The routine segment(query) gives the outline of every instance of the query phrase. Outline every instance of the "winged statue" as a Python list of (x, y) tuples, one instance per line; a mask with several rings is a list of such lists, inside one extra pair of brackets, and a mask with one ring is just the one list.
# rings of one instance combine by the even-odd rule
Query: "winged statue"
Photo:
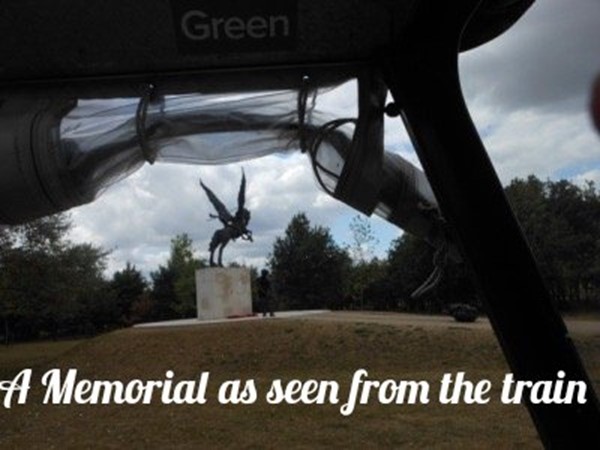
[[(250, 218), (250, 211), (244, 207), (245, 203), (245, 198), (246, 180), (244, 171), (242, 169), (242, 178), (238, 195), (238, 209), (233, 216), (225, 206), (213, 192), (200, 179), (200, 184), (206, 193), (217, 214), (210, 214), (210, 218), (218, 218), (223, 225), (223, 228), (216, 231), (211, 240), (209, 246), (211, 267), (223, 267), (222, 260), (222, 254), (225, 247), (231, 240), (235, 240), (240, 237), (244, 240), (253, 241), (252, 235), (252, 231), (247, 228)], [(218, 260), (216, 264), (214, 261), (214, 253), (218, 248)]]

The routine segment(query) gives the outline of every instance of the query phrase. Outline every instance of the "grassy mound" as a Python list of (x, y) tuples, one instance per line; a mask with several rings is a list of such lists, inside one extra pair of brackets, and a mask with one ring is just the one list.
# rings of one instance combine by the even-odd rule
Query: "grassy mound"
[[(502, 405), (498, 399), (498, 384), (508, 370), (492, 333), (485, 330), (453, 327), (428, 330), (417, 326), (394, 327), (385, 325), (301, 320), (272, 320), (172, 329), (129, 329), (62, 347), (59, 356), (43, 363), (33, 357), (34, 375), (38, 378), (49, 368), (78, 368), (80, 378), (95, 380), (163, 380), (168, 369), (174, 371), (177, 379), (195, 379), (203, 371), (211, 372), (206, 405), (162, 405), (159, 395), (151, 405), (41, 405), (44, 391), (36, 381), (27, 404), (8, 410), (0, 409), (0, 448), (257, 448), (428, 448), (448, 448), (541, 447), (525, 407)], [(433, 388), (429, 405), (380, 405), (374, 396), (368, 405), (360, 405), (350, 417), (341, 416), (338, 408), (345, 402), (352, 374), (359, 368), (367, 369), (371, 379), (428, 380)], [(336, 380), (341, 384), (339, 405), (269, 405), (263, 398), (274, 378)], [(495, 385), (492, 403), (486, 405), (439, 405), (436, 400), (437, 385), (444, 372), (466, 371), (469, 380), (490, 379)], [(216, 401), (219, 383), (229, 379), (256, 379), (259, 397), (253, 405), (221, 405)], [(590, 337), (584, 344), (584, 351), (598, 355), (599, 337)]]

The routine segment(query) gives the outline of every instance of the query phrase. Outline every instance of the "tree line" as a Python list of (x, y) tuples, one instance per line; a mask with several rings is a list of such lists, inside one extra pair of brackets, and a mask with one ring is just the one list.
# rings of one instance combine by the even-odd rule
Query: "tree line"
[[(0, 337), (5, 341), (90, 335), (140, 322), (194, 317), (196, 313), (195, 271), (208, 265), (205, 260), (196, 256), (191, 238), (185, 233), (172, 238), (168, 260), (145, 277), (139, 269), (129, 263), (110, 277), (105, 275), (109, 252), (90, 243), (74, 244), (67, 239), (71, 225), (68, 215), (58, 214), (23, 225), (0, 228)], [(445, 267), (440, 284), (417, 299), (412, 295), (433, 271), (433, 250), (424, 242), (405, 233), (392, 242), (384, 259), (373, 256), (377, 240), (367, 219), (356, 215), (350, 225), (351, 243), (343, 247), (336, 243), (329, 229), (311, 224), (306, 214), (301, 212), (293, 216), (282, 235), (276, 239), (266, 265), (271, 273), (273, 301), (278, 309), (313, 309), (317, 308), (395, 310), (436, 313), (443, 311), (450, 303), (467, 303), (481, 307), (481, 302), (468, 267), (451, 263)], [(528, 239), (556, 305), (565, 310), (600, 309), (600, 195), (592, 182), (580, 187), (568, 181), (542, 181), (531, 175), (528, 179), (514, 179), (506, 189), (506, 193)], [(258, 268), (250, 267), (253, 281), (257, 278)]]
[[(294, 309), (326, 307), (330, 308), (353, 309), (397, 310), (432, 313), (443, 312), (451, 303), (466, 303), (484, 309), (474, 278), (466, 265), (449, 263), (444, 268), (439, 284), (419, 297), (413, 295), (434, 270), (434, 250), (423, 241), (405, 233), (391, 243), (386, 259), (373, 258), (368, 252), (376, 240), (366, 219), (357, 216), (350, 225), (353, 243), (345, 248), (337, 246), (328, 230), (320, 227), (311, 227), (306, 215), (298, 214), (292, 219), (283, 236), (276, 240), (269, 264), (272, 269), (276, 295), (283, 307)], [(542, 181), (533, 175), (525, 179), (514, 179), (504, 190), (528, 240), (548, 288), (557, 307), (563, 311), (600, 310), (600, 193), (591, 181), (580, 186), (566, 180), (554, 181)]]
[(185, 234), (172, 238), (170, 255), (165, 265), (160, 265), (147, 280), (137, 268), (129, 263), (109, 278), (105, 274), (109, 252), (90, 243), (74, 244), (67, 237), (72, 225), (67, 214), (57, 214), (22, 225), (0, 229), (0, 336), (4, 342), (72, 336), (87, 336), (149, 320), (164, 320), (193, 316), (195, 312), (195, 270), (207, 264), (194, 256), (191, 239)]

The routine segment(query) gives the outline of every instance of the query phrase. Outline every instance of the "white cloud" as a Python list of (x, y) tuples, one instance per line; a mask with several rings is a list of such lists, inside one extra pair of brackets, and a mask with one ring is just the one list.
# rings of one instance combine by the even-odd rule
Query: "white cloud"
[(237, 196), (243, 167), (247, 177), (247, 204), (253, 216), (248, 227), (254, 231), (254, 243), (239, 240), (229, 245), (224, 252), (225, 260), (262, 266), (271, 249), (275, 237), (281, 234), (292, 216), (299, 211), (307, 211), (314, 224), (327, 224), (330, 217), (349, 209), (319, 191), (315, 182), (306, 156), (299, 154), (291, 157), (282, 158), (274, 156), (232, 165), (207, 167), (159, 164), (144, 167), (130, 178), (112, 187), (96, 201), (73, 210), (74, 228), (71, 238), (75, 241), (90, 241), (112, 251), (108, 272), (120, 269), (128, 260), (147, 273), (156, 268), (167, 259), (170, 239), (179, 233), (187, 232), (193, 240), (199, 255), (208, 258), (208, 242), (220, 225), (218, 221), (209, 219), (209, 213), (214, 213), (208, 200), (198, 184), (199, 177), (233, 212), (237, 207)]
[(600, 169), (594, 169), (583, 173), (573, 177), (573, 182), (582, 185), (586, 182), (590, 181), (594, 182), (597, 189), (600, 189)]
[(536, 2), (512, 28), (492, 42), (465, 53), (461, 58), (462, 81), (468, 98), (479, 97), (499, 109), (536, 108), (560, 108), (578, 109), (581, 102), (587, 97), (594, 76), (600, 69), (600, 54), (597, 49), (600, 38), (600, 28), (597, 21), (600, 16), (600, 3), (596, 0), (546, 0)]
[(514, 27), (493, 42), (462, 55), (460, 60), (461, 78), (467, 102), (501, 180), (506, 183), (515, 177), (522, 177), (532, 173), (544, 178), (575, 177), (600, 166), (600, 140), (589, 119), (588, 105), (592, 80), (600, 71), (600, 55), (597, 44), (600, 40), (600, 30), (597, 19), (600, 15), (600, 2), (593, 0), (575, 0), (567, 4), (559, 0), (547, 0), (535, 3)]
[(475, 109), (475, 120), (482, 131), (483, 139), (503, 183), (507, 183), (515, 177), (523, 177), (533, 173), (543, 178), (565, 177), (565, 172), (581, 167), (600, 166), (600, 141), (591, 127), (585, 111), (566, 115), (559, 112), (543, 112), (527, 109), (516, 110), (506, 114), (484, 118), (486, 113), (482, 112), (481, 116), (476, 115), (479, 110)]

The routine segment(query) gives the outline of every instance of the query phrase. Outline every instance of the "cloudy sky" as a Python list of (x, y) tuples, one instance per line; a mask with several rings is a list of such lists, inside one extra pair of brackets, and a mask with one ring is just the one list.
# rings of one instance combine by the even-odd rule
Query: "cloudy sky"
[[(534, 174), (542, 178), (600, 181), (600, 137), (593, 131), (588, 112), (589, 94), (594, 76), (600, 73), (600, 0), (545, 0), (538, 1), (514, 27), (493, 42), (460, 56), (461, 77), (468, 105), (502, 182), (507, 183), (513, 178)], [(273, 155), (241, 163), (217, 166), (193, 166), (162, 163), (145, 167), (109, 189), (95, 202), (72, 211), (74, 225), (71, 240), (92, 242), (112, 251), (108, 272), (120, 269), (129, 261), (148, 274), (168, 258), (170, 239), (178, 233), (189, 233), (199, 256), (208, 257), (208, 242), (218, 223), (208, 220), (210, 205), (198, 185), (199, 176), (230, 207), (234, 208), (242, 166), (248, 178), (247, 203), (252, 213), (251, 227), (255, 237), (255, 243), (239, 241), (230, 245), (225, 252), (225, 260), (262, 267), (271, 250), (275, 237), (281, 235), (292, 216), (299, 211), (305, 211), (312, 223), (329, 227), (339, 245), (351, 242), (349, 223), (356, 212), (329, 197), (317, 187), (307, 157), (297, 154)], [(418, 164), (410, 143), (398, 119), (386, 120), (386, 148)], [(328, 95), (327, 106), (345, 118), (355, 103), (353, 86), (345, 86)], [(379, 241), (377, 252), (383, 256), (391, 240), (401, 234), (398, 229), (377, 218), (372, 218), (371, 223)]]

